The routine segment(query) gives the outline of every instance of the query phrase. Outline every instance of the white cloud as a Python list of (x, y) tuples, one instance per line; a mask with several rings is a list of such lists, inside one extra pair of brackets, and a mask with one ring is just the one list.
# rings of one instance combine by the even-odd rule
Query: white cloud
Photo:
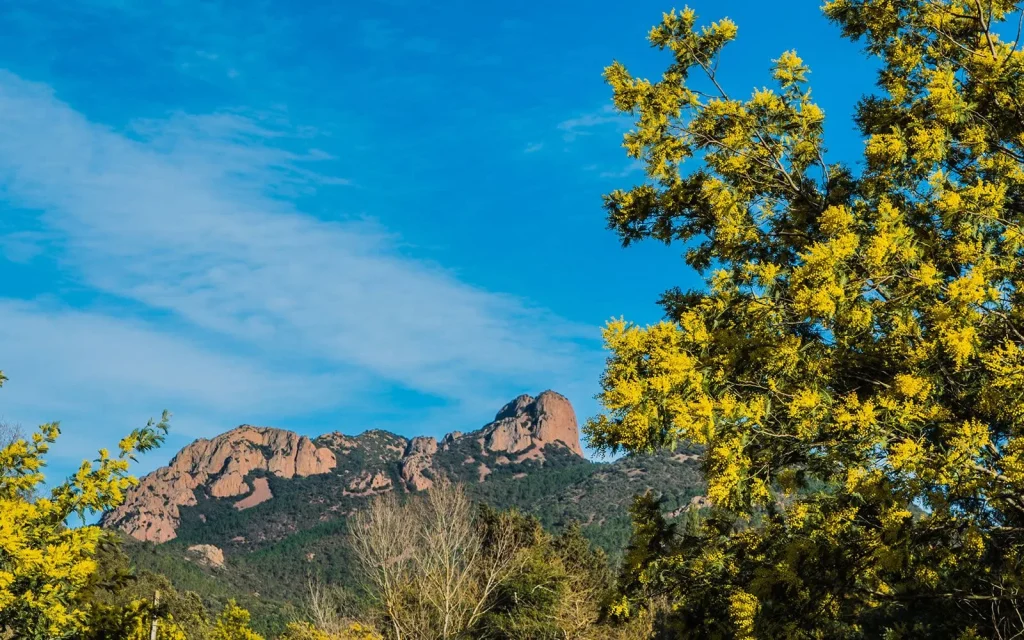
[(535, 143), (531, 143), (527, 145), (524, 149), (524, 153), (533, 153), (542, 150), (545, 144), (536, 142)]
[(623, 178), (628, 177), (636, 173), (640, 173), (644, 171), (645, 167), (644, 163), (636, 160), (633, 160), (620, 170), (608, 170), (602, 171), (599, 175), (603, 178)]
[[(24, 380), (22, 404), (60, 407), (61, 392), (69, 387), (87, 398), (118, 390), (109, 402), (133, 393), (147, 401), (179, 401), (199, 414), (226, 415), (259, 402), (279, 410), (344, 402), (332, 384), (339, 378), (390, 383), (466, 405), (513, 393), (578, 384), (581, 378), (593, 379), (599, 357), (592, 343), (597, 331), (574, 324), (516, 298), (472, 287), (438, 266), (404, 255), (390, 234), (368, 221), (325, 222), (297, 211), (287, 196), (344, 182), (309, 170), (308, 165), (326, 157), (320, 151), (285, 152), (283, 142), (294, 143), (294, 132), (278, 124), (232, 113), (142, 122), (126, 133), (95, 124), (55, 97), (49, 88), (0, 72), (0, 196), (11, 205), (38, 212), (44, 233), (58, 236), (55, 259), (89, 287), (142, 313), (170, 319), (150, 324), (8, 301), (0, 305), (2, 367)], [(66, 371), (48, 384), (44, 367)]]
[(563, 141), (572, 142), (579, 136), (590, 135), (592, 129), (613, 125), (617, 129), (625, 131), (634, 123), (630, 115), (621, 113), (609, 104), (596, 111), (582, 114), (565, 120), (559, 123), (557, 128), (563, 132)]
[[(270, 369), (264, 364), (244, 357), (214, 352), (180, 336), (159, 331), (141, 322), (41, 303), (0, 299), (0, 351), (3, 355), (3, 368), (12, 378), (4, 390), (4, 406), (20, 405), (43, 406), (56, 415), (79, 408), (85, 398), (96, 405), (111, 406), (136, 398), (157, 399), (171, 403), (187, 402), (208, 408), (218, 414), (258, 412), (287, 403), (304, 406), (323, 402), (326, 391), (339, 388), (338, 380), (328, 376), (300, 375)], [(149, 407), (150, 413), (163, 407)]]

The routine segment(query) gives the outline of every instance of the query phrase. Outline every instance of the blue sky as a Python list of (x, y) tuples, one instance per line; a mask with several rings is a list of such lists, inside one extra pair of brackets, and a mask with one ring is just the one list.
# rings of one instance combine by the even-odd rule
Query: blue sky
[[(63, 472), (166, 407), (176, 414), (167, 448), (145, 459), (139, 472), (164, 462), (186, 442), (245, 423), (276, 425), (311, 434), (382, 427), (408, 436), (478, 428), (509, 398), (553, 387), (570, 397), (582, 419), (595, 413), (602, 354), (598, 327), (615, 315), (644, 323), (659, 320), (656, 296), (671, 285), (697, 286), (676, 248), (650, 244), (623, 250), (605, 224), (600, 195), (643, 179), (619, 146), (629, 121), (610, 112), (610, 92), (600, 79), (603, 66), (618, 58), (639, 75), (657, 76), (668, 58), (646, 46), (646, 32), (671, 5), (659, 1), (518, 3), (288, 0), (71, 0), (59, 3), (7, 0), (0, 12), (0, 326), (0, 366), (11, 379), (0, 393), (0, 416), (27, 427), (60, 419), (65, 431), (50, 472)], [(850, 120), (854, 101), (873, 86), (870, 67), (857, 50), (820, 16), (817, 3), (691, 2), (705, 22), (729, 15), (741, 28), (720, 66), (728, 88), (740, 95), (769, 82), (769, 60), (794, 47), (811, 66), (813, 91), (826, 112), (832, 157), (854, 157), (861, 144)]]

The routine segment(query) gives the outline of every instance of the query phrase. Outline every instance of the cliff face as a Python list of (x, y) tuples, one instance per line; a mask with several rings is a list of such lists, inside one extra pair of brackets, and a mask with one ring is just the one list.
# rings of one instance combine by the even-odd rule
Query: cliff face
[[(370, 431), (354, 437), (334, 432), (312, 439), (285, 430), (244, 425), (211, 439), (197, 440), (180, 451), (169, 464), (144, 477), (138, 486), (128, 492), (125, 504), (103, 516), (102, 525), (124, 531), (138, 540), (160, 543), (176, 538), (183, 508), (198, 505), (197, 495), (212, 499), (232, 499), (233, 508), (243, 510), (276, 500), (266, 476), (289, 479), (330, 474), (337, 477), (341, 497), (359, 499), (390, 490), (418, 491), (430, 488), (437, 477), (447, 472), (438, 456), (463, 450), (478, 468), (478, 482), (483, 482), (495, 467), (529, 460), (542, 465), (549, 447), (565, 450), (582, 457), (575, 411), (565, 397), (547, 390), (535, 398), (523, 394), (503, 407), (492, 422), (471, 433), (450, 432), (439, 444), (435, 438), (422, 436), (408, 440), (385, 432)], [(332, 494), (332, 483), (324, 483), (323, 494), (315, 498), (324, 504), (325, 518), (342, 508), (340, 503), (327, 504), (340, 496)]]
[(533, 446), (541, 450), (548, 445), (563, 446), (578, 455), (583, 456), (575, 413), (570, 403), (564, 396), (550, 390), (542, 392), (537, 398), (526, 395), (521, 395), (503, 407), (496, 416), (494, 421), (482, 429), (487, 449), (493, 452), (517, 453)]
[(102, 525), (117, 528), (142, 541), (164, 542), (175, 537), (180, 515), (179, 507), (196, 505), (195, 489), (203, 488), (211, 497), (222, 498), (265, 492), (266, 480), (254, 489), (246, 478), (251, 472), (259, 470), (284, 478), (300, 477), (330, 472), (336, 465), (336, 456), (329, 448), (317, 446), (308, 438), (285, 430), (244, 425), (209, 440), (200, 439), (183, 448), (169, 464), (145, 476), (138, 485), (128, 492), (125, 503), (104, 515)]

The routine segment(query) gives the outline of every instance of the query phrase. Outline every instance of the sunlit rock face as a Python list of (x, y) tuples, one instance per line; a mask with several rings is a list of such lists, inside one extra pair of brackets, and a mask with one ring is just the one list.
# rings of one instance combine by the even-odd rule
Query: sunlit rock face
[(179, 507), (196, 505), (195, 488), (205, 487), (211, 496), (220, 498), (248, 495), (255, 490), (245, 478), (254, 471), (259, 470), (284, 478), (300, 477), (330, 472), (336, 465), (335, 455), (330, 449), (316, 446), (309, 438), (281, 429), (244, 425), (208, 440), (200, 439), (183, 448), (169, 464), (143, 477), (138, 485), (129, 491), (123, 504), (102, 517), (103, 526), (118, 528), (141, 541), (164, 542), (174, 538), (180, 519)]
[(485, 447), (492, 452), (518, 453), (534, 446), (541, 449), (549, 445), (565, 447), (578, 455), (583, 455), (575, 412), (570, 402), (563, 396), (553, 391), (545, 391), (535, 398), (528, 395), (521, 395), (503, 407), (496, 416), (494, 421), (482, 429)]

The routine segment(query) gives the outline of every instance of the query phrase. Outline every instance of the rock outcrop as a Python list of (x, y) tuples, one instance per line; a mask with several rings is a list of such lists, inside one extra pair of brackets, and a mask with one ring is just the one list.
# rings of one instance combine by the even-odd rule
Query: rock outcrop
[(189, 557), (201, 565), (213, 568), (222, 568), (224, 565), (224, 556), (223, 552), (219, 547), (208, 544), (199, 544), (188, 547), (187, 552)]
[(127, 493), (125, 502), (118, 508), (105, 514), (102, 520), (104, 526), (119, 528), (139, 540), (161, 542), (174, 539), (180, 518), (179, 507), (196, 505), (195, 490), (203, 486), (212, 497), (220, 498), (246, 495), (253, 491), (244, 478), (253, 471), (260, 470), (285, 478), (325, 473), (336, 466), (335, 454), (329, 449), (316, 446), (309, 438), (284, 430), (244, 425), (214, 438), (197, 440), (180, 451), (169, 464), (143, 477), (138, 485)]
[(392, 481), (390, 477), (381, 471), (372, 474), (368, 471), (363, 471), (349, 482), (347, 492), (351, 494), (357, 495), (383, 492), (392, 489)]
[(454, 431), (446, 434), (442, 439), (440, 445), (442, 449), (447, 450), (457, 440), (461, 438), (463, 434), (459, 431)]
[(547, 446), (563, 446), (579, 456), (583, 455), (575, 412), (571, 404), (564, 396), (550, 390), (543, 392), (536, 398), (524, 394), (505, 405), (497, 414), (494, 421), (482, 429), (483, 446), (491, 452), (517, 453), (535, 447), (540, 450)]
[(250, 508), (267, 501), (273, 497), (268, 481), (266, 477), (259, 477), (252, 480), (253, 489), (248, 495), (234, 504), (234, 508), (241, 510)]
[(416, 491), (427, 489), (433, 485), (433, 481), (427, 473), (433, 462), (433, 457), (438, 449), (438, 444), (435, 438), (420, 436), (412, 439), (408, 445), (401, 466), (401, 476), (408, 489)]

